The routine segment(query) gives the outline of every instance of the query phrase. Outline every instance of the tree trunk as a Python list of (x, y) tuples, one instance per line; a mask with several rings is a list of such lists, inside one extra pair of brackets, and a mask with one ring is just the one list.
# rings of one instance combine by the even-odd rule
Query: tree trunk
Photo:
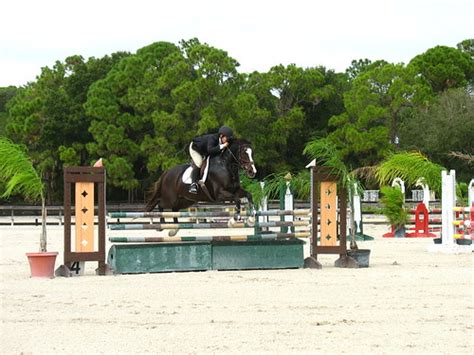
[(47, 240), (46, 225), (46, 221), (47, 213), (45, 203), (45, 199), (46, 198), (42, 197), (42, 228), (40, 240), (40, 252), (46, 252), (47, 250)]
[(351, 241), (350, 242), (350, 249), (353, 250), (357, 250), (358, 248), (356, 241), (356, 235), (355, 226), (354, 219), (355, 221), (355, 216), (353, 204), (353, 196), (354, 192), (351, 192), (349, 188), (348, 187), (350, 200), (349, 206), (350, 218), (350, 232), (351, 230), (350, 237)]

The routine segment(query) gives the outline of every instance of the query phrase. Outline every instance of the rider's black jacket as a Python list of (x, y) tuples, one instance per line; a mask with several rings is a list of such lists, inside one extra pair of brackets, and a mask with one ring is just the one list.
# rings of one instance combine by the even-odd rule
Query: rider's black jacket
[(215, 134), (208, 134), (195, 137), (192, 141), (193, 145), (191, 147), (199, 153), (205, 156), (212, 155), (210, 156), (219, 154), (221, 150), (220, 145), (219, 137), (217, 133)]

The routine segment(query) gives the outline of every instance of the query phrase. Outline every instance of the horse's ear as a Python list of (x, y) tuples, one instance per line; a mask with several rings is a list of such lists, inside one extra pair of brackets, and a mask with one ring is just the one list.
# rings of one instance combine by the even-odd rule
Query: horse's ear
[(251, 146), (251, 142), (245, 139), (233, 139), (230, 146), (231, 150), (242, 149), (243, 147), (247, 147)]
[(242, 144), (251, 146), (252, 145), (250, 141), (245, 139), (242, 139)]
[(251, 142), (249, 140), (245, 139), (235, 139), (232, 141), (239, 145), (251, 145)]

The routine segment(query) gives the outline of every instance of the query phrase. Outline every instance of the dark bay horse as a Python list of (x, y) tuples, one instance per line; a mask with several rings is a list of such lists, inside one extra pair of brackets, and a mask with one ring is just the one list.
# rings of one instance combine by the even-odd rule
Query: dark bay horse
[[(240, 219), (241, 204), (241, 198), (245, 197), (248, 199), (250, 211), (254, 211), (252, 195), (240, 186), (239, 175), (239, 169), (243, 169), (250, 178), (256, 177), (256, 170), (252, 155), (251, 143), (247, 141), (234, 139), (228, 148), (224, 150), (219, 154), (210, 158), (208, 174), (205, 184), (205, 189), (201, 186), (196, 194), (192, 194), (187, 191), (191, 183), (182, 178), (190, 167), (190, 164), (182, 164), (165, 171), (154, 185), (152, 196), (146, 206), (146, 211), (152, 211), (157, 205), (160, 211), (168, 209), (175, 211), (187, 208), (200, 201), (213, 202), (235, 201), (236, 207), (234, 218), (237, 220)], [(177, 218), (173, 220), (177, 223)]]

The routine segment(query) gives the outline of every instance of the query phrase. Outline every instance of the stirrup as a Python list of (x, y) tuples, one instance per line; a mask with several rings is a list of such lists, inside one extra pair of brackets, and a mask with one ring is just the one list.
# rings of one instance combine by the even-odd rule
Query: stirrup
[(197, 185), (196, 183), (192, 183), (188, 191), (190, 192), (188, 193), (197, 194)]

